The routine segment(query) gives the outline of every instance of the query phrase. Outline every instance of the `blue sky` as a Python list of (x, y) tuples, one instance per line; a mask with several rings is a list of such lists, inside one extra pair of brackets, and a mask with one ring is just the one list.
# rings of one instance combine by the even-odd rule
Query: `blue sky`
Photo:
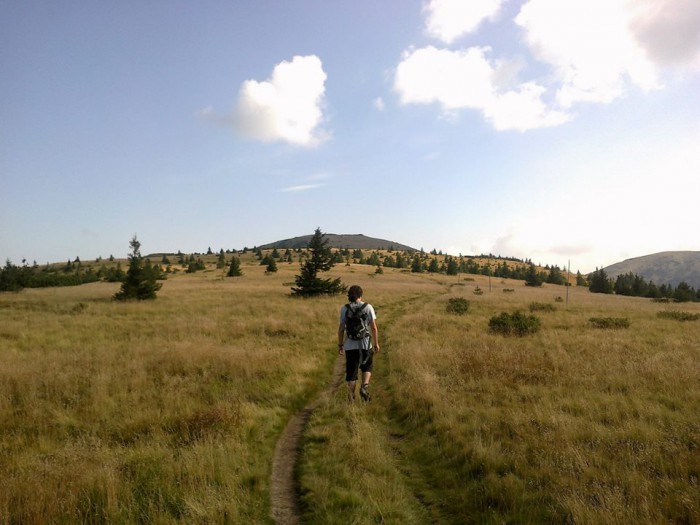
[(699, 250), (700, 140), (700, 4), (695, 0), (454, 0), (369, 2), (279, 1), (26, 2), (0, 2), (0, 258), (29, 264), (126, 255), (130, 238), (137, 233), (144, 253), (249, 247), (312, 232), (318, 226), (328, 233), (358, 233), (455, 254), (493, 253), (579, 269), (584, 272), (628, 258), (666, 250)]

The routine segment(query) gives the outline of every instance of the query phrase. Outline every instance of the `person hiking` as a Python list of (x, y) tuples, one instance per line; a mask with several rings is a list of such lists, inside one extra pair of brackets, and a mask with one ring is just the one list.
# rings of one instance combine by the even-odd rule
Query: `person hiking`
[(346, 360), (346, 380), (349, 402), (354, 401), (355, 397), (356, 383), (358, 379), (358, 367), (362, 374), (362, 382), (360, 390), (360, 397), (365, 401), (370, 401), (369, 384), (372, 372), (373, 354), (380, 351), (375, 311), (371, 304), (362, 302), (363, 290), (359, 285), (352, 285), (348, 291), (348, 303), (341, 308), (338, 332), (338, 340), (339, 354), (345, 354)]

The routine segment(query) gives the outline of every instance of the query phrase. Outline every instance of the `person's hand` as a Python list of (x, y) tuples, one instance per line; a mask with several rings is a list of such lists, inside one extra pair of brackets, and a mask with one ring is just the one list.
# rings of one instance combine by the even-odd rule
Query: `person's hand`
[(379, 344), (375, 344), (373, 348), (373, 349), (375, 353), (379, 353), (380, 352), (380, 348)]
[(338, 354), (342, 355), (344, 352), (344, 347), (343, 345), (339, 345), (338, 348)]

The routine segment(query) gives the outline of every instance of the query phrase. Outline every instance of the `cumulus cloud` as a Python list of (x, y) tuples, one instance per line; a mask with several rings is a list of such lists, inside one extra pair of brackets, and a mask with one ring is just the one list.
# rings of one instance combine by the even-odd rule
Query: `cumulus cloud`
[(521, 131), (560, 124), (570, 118), (567, 114), (549, 109), (542, 98), (545, 93), (545, 88), (532, 82), (523, 84), (513, 90), (503, 91), (499, 88), (498, 64), (492, 64), (487, 56), (491, 49), (474, 47), (455, 51), (430, 47), (407, 51), (396, 70), (394, 86), (402, 104), (437, 103), (448, 113), (463, 109), (480, 110), (485, 118), (500, 130), (516, 129)]
[(700, 3), (696, 0), (638, 0), (631, 20), (630, 29), (651, 60), (660, 65), (671, 65), (698, 64), (700, 60)]
[[(663, 68), (667, 66), (700, 66), (700, 2), (695, 0), (526, 0), (512, 21), (519, 29), (526, 54), (493, 59), (490, 46), (454, 49), (429, 46), (405, 51), (395, 71), (394, 86), (402, 104), (439, 104), (444, 117), (454, 118), (461, 109), (479, 110), (484, 118), (499, 130), (526, 130), (559, 125), (571, 119), (573, 107), (581, 103), (609, 103), (625, 95), (630, 86), (647, 91), (660, 89)], [(484, 20), (495, 20), (506, 0), (430, 0), (424, 8), (428, 33), (448, 45), (464, 34), (475, 32)], [(542, 71), (541, 68), (527, 68), (536, 61), (547, 68), (538, 77), (523, 82), (519, 77), (525, 71)]]
[(485, 19), (493, 19), (498, 13), (504, 0), (431, 0), (424, 8), (426, 15), (426, 30), (428, 34), (448, 44), (466, 34), (473, 32)]
[(632, 31), (632, 22), (635, 16), (635, 3), (623, 0), (529, 0), (522, 8), (514, 21), (524, 30), (525, 40), (534, 56), (539, 60), (551, 66), (560, 85), (557, 92), (557, 100), (565, 108), (579, 102), (607, 103), (623, 95), (628, 80), (642, 89), (649, 90), (660, 87), (657, 68), (651, 61)]
[(316, 55), (293, 57), (291, 62), (284, 61), (274, 67), (271, 77), (265, 81), (247, 80), (241, 85), (233, 117), (234, 126), (241, 135), (248, 138), (269, 142), (282, 141), (301, 146), (312, 147), (317, 145), (327, 137), (327, 133), (321, 128), (324, 119), (323, 108), (326, 74), (323, 69), (321, 61)]

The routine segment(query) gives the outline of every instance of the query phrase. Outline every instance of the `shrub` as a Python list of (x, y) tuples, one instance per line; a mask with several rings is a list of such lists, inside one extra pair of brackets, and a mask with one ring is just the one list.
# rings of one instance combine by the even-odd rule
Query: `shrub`
[(613, 329), (628, 328), (630, 325), (629, 319), (625, 318), (601, 317), (593, 317), (588, 320), (595, 328), (609, 329)]
[(680, 321), (694, 321), (700, 319), (700, 313), (694, 313), (679, 311), (662, 311), (657, 314), (660, 318), (672, 319)]
[(477, 295), (481, 295), (483, 294), (483, 290), (477, 285), (473, 291), (474, 294)]
[(552, 312), (557, 310), (554, 305), (547, 303), (532, 302), (529, 306), (529, 310), (532, 312), (538, 311), (547, 312)]
[(503, 291), (503, 293), (513, 293), (515, 290), (511, 288), (505, 288), (501, 291)]
[(463, 298), (450, 298), (447, 305), (446, 312), (461, 315), (467, 313), (470, 305), (469, 301)]
[(517, 310), (515, 313), (511, 314), (504, 312), (497, 316), (492, 317), (489, 322), (489, 331), (506, 335), (524, 336), (529, 334), (533, 334), (539, 331), (541, 324), (539, 318), (531, 315), (529, 316), (524, 314)]

